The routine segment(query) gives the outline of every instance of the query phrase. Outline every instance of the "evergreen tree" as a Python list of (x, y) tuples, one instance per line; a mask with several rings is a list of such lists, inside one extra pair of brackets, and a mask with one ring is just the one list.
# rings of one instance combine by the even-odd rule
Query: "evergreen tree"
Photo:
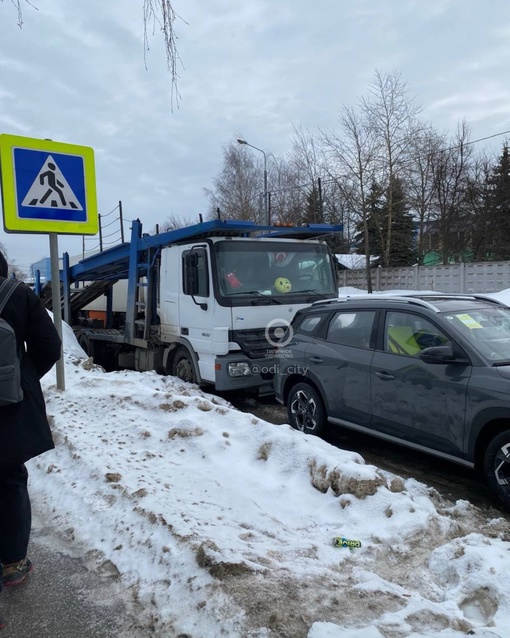
[(415, 264), (417, 260), (417, 256), (415, 236), (415, 225), (406, 200), (402, 180), (394, 177), (392, 185), (393, 216), (392, 225), (392, 234), (388, 266), (394, 267), (405, 266), (409, 266)]
[(320, 205), (319, 194), (318, 190), (314, 184), (307, 198), (307, 202), (305, 214), (301, 217), (301, 223), (320, 223)]
[[(385, 237), (386, 217), (385, 208), (384, 190), (375, 181), (371, 186), (369, 195), (367, 197), (367, 208), (368, 212), (366, 221), (368, 229), (369, 254), (375, 256), (382, 256)], [(356, 246), (356, 253), (361, 254), (365, 254), (365, 246), (364, 225), (362, 220), (356, 224), (356, 233), (354, 238)]]
[(497, 166), (495, 166), (489, 179), (488, 212), (488, 216), (490, 220), (490, 236), (489, 249), (492, 254), (492, 259), (499, 260), (506, 260), (510, 259), (510, 155), (508, 143), (505, 143)]
[[(395, 267), (413, 265), (417, 259), (414, 222), (405, 199), (402, 181), (395, 177), (392, 181), (392, 226), (391, 243), (387, 263), (382, 262), (385, 267)], [(386, 244), (387, 238), (387, 228), (389, 209), (389, 189), (383, 189), (377, 183), (373, 183), (367, 201), (369, 210), (367, 220), (370, 254), (376, 256), (384, 256), (383, 248)], [(357, 232), (356, 237), (358, 254), (365, 254), (365, 245), (362, 222), (357, 224)]]

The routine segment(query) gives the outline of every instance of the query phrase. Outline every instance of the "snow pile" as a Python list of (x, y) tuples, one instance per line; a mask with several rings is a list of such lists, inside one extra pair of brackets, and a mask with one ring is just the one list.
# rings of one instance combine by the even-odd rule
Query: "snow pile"
[[(283, 426), (275, 426), (233, 409), (227, 402), (171, 377), (131, 372), (106, 373), (88, 360), (65, 325), (66, 391), (55, 390), (53, 371), (43, 381), (58, 448), (30, 462), (31, 492), (47, 523), (72, 540), (78, 554), (85, 555), (95, 568), (121, 580), (132, 591), (133, 601), (143, 608), (144, 619), (161, 636), (185, 634), (194, 638), (279, 636), (298, 638), (454, 638), (473, 630), (477, 636), (510, 636), (510, 604), (507, 585), (510, 568), (509, 524), (503, 519), (485, 521), (482, 513), (465, 502), (443, 503), (435, 492), (414, 480), (406, 480), (364, 463), (362, 457)], [(362, 542), (360, 548), (334, 547), (333, 538), (341, 536)]]

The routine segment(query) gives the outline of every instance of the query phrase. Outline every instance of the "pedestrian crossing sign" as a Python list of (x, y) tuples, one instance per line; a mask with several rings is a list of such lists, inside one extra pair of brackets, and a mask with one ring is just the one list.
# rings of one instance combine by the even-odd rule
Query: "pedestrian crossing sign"
[(94, 154), (92, 148), (47, 140), (0, 134), (0, 179), (5, 232), (75, 234), (96, 234), (98, 230)]

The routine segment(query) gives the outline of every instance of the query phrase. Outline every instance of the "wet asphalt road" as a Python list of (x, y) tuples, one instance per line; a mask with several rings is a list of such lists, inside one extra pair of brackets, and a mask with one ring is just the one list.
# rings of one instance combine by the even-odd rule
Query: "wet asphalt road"
[(45, 528), (35, 516), (29, 554), (34, 564), (34, 570), (25, 583), (17, 587), (4, 588), (0, 596), (0, 613), (6, 625), (0, 633), (0, 638), (147, 638), (154, 635), (149, 628), (140, 625), (135, 615), (130, 593), (110, 576), (96, 573), (87, 567), (86, 561), (70, 557), (69, 553), (72, 549), (56, 538), (53, 531)]

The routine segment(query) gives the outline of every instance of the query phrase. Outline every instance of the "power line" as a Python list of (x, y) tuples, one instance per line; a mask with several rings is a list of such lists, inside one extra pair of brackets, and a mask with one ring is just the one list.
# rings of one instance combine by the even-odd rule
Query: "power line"
[[(504, 131), (456, 145), (451, 147), (434, 150), (429, 151), (425, 156), (429, 156), (454, 150), (467, 146), (505, 135), (510, 134), (510, 130)], [(305, 189), (310, 187), (310, 182), (270, 191), (273, 195), (292, 191), (296, 190)], [(333, 176), (321, 180), (323, 184), (328, 184), (335, 183), (343, 178), (341, 176)], [(417, 161), (421, 156), (415, 156), (408, 159), (409, 163), (413, 160)], [(312, 187), (316, 180), (312, 180)]]
[(462, 146), (466, 146), (497, 137), (508, 134), (510, 134), (510, 129), (502, 132), (491, 135), (481, 138), (474, 140), (445, 149), (441, 149), (441, 150), (436, 152), (443, 152), (451, 150), (455, 150), (457, 148), (461, 148)]

